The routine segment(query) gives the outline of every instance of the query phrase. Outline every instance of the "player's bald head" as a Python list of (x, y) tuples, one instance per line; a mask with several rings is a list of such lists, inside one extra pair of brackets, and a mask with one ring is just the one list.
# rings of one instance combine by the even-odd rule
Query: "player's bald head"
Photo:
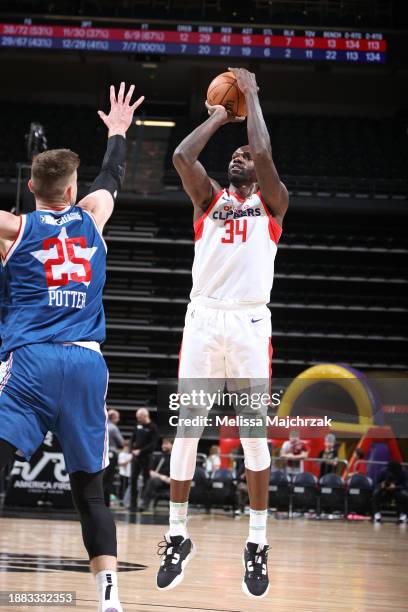
[(144, 408), (139, 408), (136, 412), (136, 417), (137, 421), (141, 423), (145, 423), (149, 422), (150, 418), (150, 417), (148, 409)]
[(232, 156), (242, 153), (247, 153), (251, 154), (251, 152), (249, 144), (247, 144), (241, 146), (233, 152)]

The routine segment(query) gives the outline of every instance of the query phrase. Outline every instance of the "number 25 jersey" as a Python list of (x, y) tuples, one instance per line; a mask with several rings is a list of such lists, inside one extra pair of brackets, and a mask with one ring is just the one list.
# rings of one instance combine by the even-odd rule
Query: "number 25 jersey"
[(224, 189), (217, 193), (208, 209), (194, 224), (195, 238), (195, 254), (192, 273), (193, 277), (193, 286), (190, 296), (192, 300), (201, 297), (221, 302), (227, 302), (232, 305), (267, 304), (270, 299), (274, 273), (274, 262), (277, 250), (277, 245), (282, 232), (281, 228), (268, 209), (259, 191), (244, 200), (234, 193)]
[(3, 271), (2, 321), (1, 330), (2, 342), (0, 358), (4, 359), (12, 350), (24, 345), (49, 342), (105, 341), (105, 320), (102, 299), (102, 294), (106, 276), (106, 246), (92, 216), (80, 207), (70, 206), (62, 211), (38, 210), (20, 217), (20, 229), (15, 241), (3, 259)]

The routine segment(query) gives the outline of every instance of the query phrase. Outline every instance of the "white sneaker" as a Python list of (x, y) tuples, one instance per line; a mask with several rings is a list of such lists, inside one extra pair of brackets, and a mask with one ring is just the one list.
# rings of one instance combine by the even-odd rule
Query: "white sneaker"
[(98, 612), (123, 612), (123, 610), (119, 599), (117, 581), (116, 572), (107, 570), (103, 570), (97, 574), (96, 579), (97, 592), (99, 601)]
[(401, 513), (399, 516), (399, 523), (404, 524), (407, 522), (407, 514), (405, 513)]
[(382, 516), (381, 518), (381, 514), (382, 513), (378, 512), (374, 514), (374, 521), (377, 522), (381, 522)]

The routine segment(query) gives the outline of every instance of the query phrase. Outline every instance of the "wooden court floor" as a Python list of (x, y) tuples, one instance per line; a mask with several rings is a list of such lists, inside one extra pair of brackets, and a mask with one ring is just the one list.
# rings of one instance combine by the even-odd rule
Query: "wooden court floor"
[[(245, 612), (249, 611), (298, 612), (386, 612), (408, 610), (408, 527), (395, 524), (348, 523), (341, 521), (269, 520), (268, 535), (271, 546), (269, 569), (271, 586), (268, 596), (261, 600), (248, 599), (241, 591), (242, 568), (241, 553), (247, 530), (247, 517), (192, 516), (189, 523), (190, 533), (197, 546), (197, 555), (188, 566), (183, 584), (168, 593), (155, 590), (155, 577), (159, 559), (156, 553), (157, 542), (163, 538), (164, 525), (118, 523), (119, 556), (121, 561), (136, 565), (137, 569), (119, 574), (121, 598), (125, 612)], [(78, 523), (71, 520), (47, 520), (1, 517), (0, 522), (0, 590), (75, 590), (77, 595), (76, 608), (48, 607), (43, 610), (86, 612), (97, 610), (93, 579), (86, 571), (69, 571), (60, 567), (60, 557), (85, 561)], [(2, 606), (1, 611), (39, 610), (39, 607)]]

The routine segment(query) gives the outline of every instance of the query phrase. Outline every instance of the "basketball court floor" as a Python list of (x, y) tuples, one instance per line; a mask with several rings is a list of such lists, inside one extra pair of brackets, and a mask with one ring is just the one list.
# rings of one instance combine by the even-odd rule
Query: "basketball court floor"
[[(197, 546), (197, 554), (187, 568), (184, 582), (176, 589), (161, 593), (155, 589), (155, 577), (159, 562), (156, 550), (166, 528), (166, 516), (159, 517), (160, 525), (152, 516), (142, 515), (142, 522), (131, 522), (125, 512), (117, 521), (120, 566), (119, 583), (124, 612), (245, 612), (249, 611), (300, 612), (373, 612), (406, 611), (408, 607), (408, 553), (407, 526), (390, 523), (375, 525), (366, 522), (350, 523), (343, 521), (318, 521), (302, 519), (283, 520), (269, 519), (268, 535), (271, 548), (269, 568), (271, 586), (268, 596), (261, 600), (248, 599), (241, 590), (242, 569), (241, 554), (247, 531), (247, 517), (193, 515), (188, 523), (191, 536)], [(86, 556), (81, 540), (79, 523), (69, 518), (62, 520), (51, 514), (46, 518), (19, 518), (8, 515), (0, 517), (0, 590), (59, 591), (76, 591), (76, 612), (97, 611), (97, 604), (93, 580), (87, 570)], [(18, 606), (1, 606), (1, 611), (36, 610), (60, 611), (65, 608), (51, 606), (46, 608)]]

